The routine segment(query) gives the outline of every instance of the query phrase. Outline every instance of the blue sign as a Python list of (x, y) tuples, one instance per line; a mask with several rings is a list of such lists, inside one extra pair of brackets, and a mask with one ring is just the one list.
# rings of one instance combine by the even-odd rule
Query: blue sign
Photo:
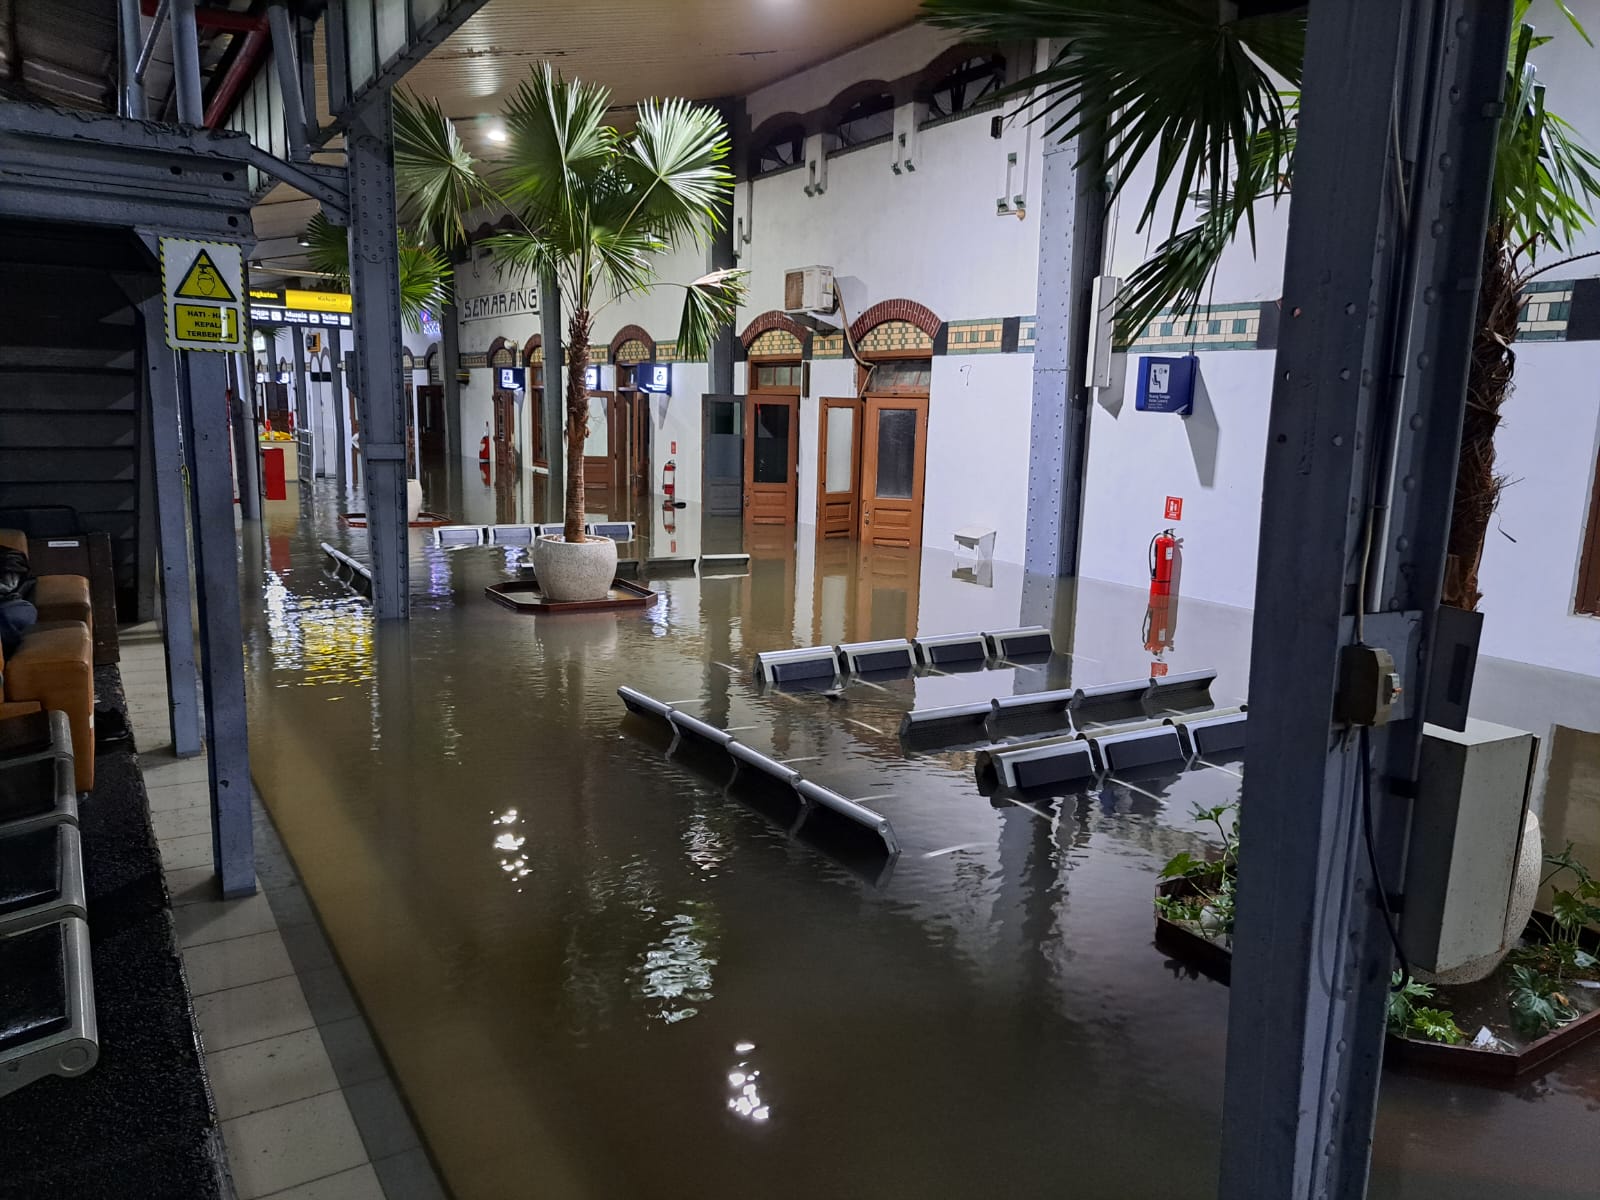
[(506, 391), (522, 391), (525, 387), (525, 369), (500, 367), (498, 371), (498, 389)]
[(670, 364), (647, 362), (641, 362), (635, 366), (634, 377), (635, 386), (641, 391), (660, 394), (670, 394)]
[(585, 385), (588, 391), (598, 391), (600, 387), (600, 369), (598, 365), (591, 364), (586, 368), (585, 377)]
[(1164, 357), (1142, 356), (1139, 361), (1136, 397), (1136, 410), (1142, 411), (1177, 414), (1181, 416), (1192, 415), (1198, 367), (1197, 357), (1193, 354), (1181, 357)]

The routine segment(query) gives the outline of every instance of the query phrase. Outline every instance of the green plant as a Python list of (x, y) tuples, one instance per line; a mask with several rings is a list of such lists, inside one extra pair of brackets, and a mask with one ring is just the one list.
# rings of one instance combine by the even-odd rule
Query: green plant
[[(402, 229), (399, 233), (399, 291), (402, 316), (408, 328), (415, 332), (420, 331), (424, 311), (438, 313), (451, 295), (452, 268), (442, 252), (411, 237)], [(309, 222), (305, 231), (308, 259), (315, 270), (325, 275), (340, 288), (349, 290), (348, 234), (345, 229), (335, 225), (319, 212)]]
[[(1253, 240), (1256, 205), (1274, 202), (1293, 186), (1297, 94), (1277, 88), (1299, 89), (1304, 55), (1305, 11), (1245, 16), (1212, 0), (924, 0), (926, 20), (990, 41), (1059, 38), (1064, 46), (1049, 65), (1006, 89), (1035, 120), (1049, 120), (1047, 132), (1103, 144), (1111, 200), (1127, 187), (1141, 163), (1155, 166), (1137, 225), (1141, 232), (1168, 209), (1162, 242), (1128, 280), (1115, 309), (1119, 340), (1126, 344), (1161, 313), (1189, 314), (1201, 304), (1225, 249), (1243, 230)], [(1600, 158), (1579, 143), (1570, 125), (1550, 111), (1528, 55), (1548, 40), (1526, 22), (1529, 0), (1516, 0), (1504, 112), (1499, 122), (1493, 194), (1448, 550), (1444, 603), (1471, 609), (1478, 605), (1477, 566), (1503, 481), (1494, 470), (1494, 435), (1511, 388), (1518, 317), (1529, 281), (1563, 261), (1577, 234), (1593, 222), (1589, 206), (1600, 194)], [(1590, 39), (1564, 0), (1552, 0), (1580, 37)]]
[(1410, 977), (1403, 977), (1397, 969), (1393, 975), (1387, 1013), (1388, 1031), (1394, 1036), (1418, 1038), (1454, 1045), (1464, 1042), (1465, 1036), (1456, 1023), (1452, 1011), (1419, 1004), (1419, 1001), (1434, 998), (1434, 988)]
[[(460, 234), (468, 208), (480, 205), (509, 214), (512, 228), (487, 240), (500, 271), (517, 270), (555, 277), (568, 313), (566, 401), (567, 421), (565, 540), (578, 543), (584, 539), (584, 444), (588, 434), (589, 404), (585, 381), (594, 317), (608, 304), (663, 284), (654, 266), (658, 255), (685, 241), (700, 241), (722, 226), (734, 181), (725, 164), (730, 142), (716, 110), (677, 99), (647, 101), (638, 107), (635, 130), (625, 134), (608, 125), (609, 90), (561, 76), (546, 62), (519, 87), (506, 108), (507, 153), (497, 172), (481, 174), (437, 104), (396, 97), (396, 170), (421, 225), (434, 231)], [(683, 357), (703, 356), (716, 332), (731, 323), (744, 296), (744, 272), (724, 269), (680, 285), (686, 291), (677, 344)]]
[(1571, 889), (1553, 888), (1550, 921), (1545, 926), (1546, 941), (1519, 947), (1513, 954), (1513, 960), (1561, 982), (1577, 977), (1596, 977), (1600, 969), (1600, 959), (1583, 947), (1583, 940), (1586, 929), (1600, 923), (1600, 883), (1574, 854), (1573, 844), (1569, 842), (1559, 854), (1546, 854), (1545, 862), (1554, 868), (1541, 881), (1541, 887), (1571, 873), (1576, 882)]
[(1558, 982), (1527, 966), (1519, 965), (1510, 968), (1509, 977), (1511, 988), (1509, 1000), (1514, 1027), (1525, 1037), (1536, 1038), (1576, 1018), (1578, 1014), (1559, 987)]
[(1208, 808), (1196, 806), (1192, 814), (1195, 820), (1215, 825), (1223, 844), (1222, 854), (1214, 859), (1197, 857), (1186, 851), (1174, 856), (1163, 868), (1159, 877), (1163, 880), (1182, 879), (1186, 890), (1172, 896), (1158, 895), (1154, 903), (1159, 914), (1169, 920), (1197, 925), (1204, 933), (1220, 936), (1231, 936), (1234, 927), (1236, 882), (1239, 848), (1238, 805), (1232, 803)]

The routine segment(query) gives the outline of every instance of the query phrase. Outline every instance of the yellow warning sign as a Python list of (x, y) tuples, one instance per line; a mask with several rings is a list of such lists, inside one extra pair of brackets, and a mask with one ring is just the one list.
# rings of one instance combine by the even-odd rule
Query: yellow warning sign
[(179, 303), (172, 308), (176, 337), (185, 341), (211, 342), (220, 345), (233, 345), (239, 342), (238, 313), (237, 308), (186, 304)]
[(184, 275), (173, 295), (180, 298), (235, 303), (237, 298), (206, 249), (201, 249)]

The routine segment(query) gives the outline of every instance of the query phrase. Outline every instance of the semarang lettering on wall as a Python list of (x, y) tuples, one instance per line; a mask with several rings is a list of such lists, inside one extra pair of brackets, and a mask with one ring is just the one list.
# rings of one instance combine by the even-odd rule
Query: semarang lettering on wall
[(520, 314), (539, 315), (538, 288), (528, 287), (461, 299), (460, 320), (464, 322)]

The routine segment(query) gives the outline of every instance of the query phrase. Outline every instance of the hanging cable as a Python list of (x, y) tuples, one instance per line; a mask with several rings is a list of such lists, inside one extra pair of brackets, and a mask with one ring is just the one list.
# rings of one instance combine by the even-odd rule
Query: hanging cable
[(1400, 966), (1400, 979), (1395, 991), (1404, 986), (1411, 976), (1410, 967), (1400, 940), (1395, 916), (1390, 906), (1388, 890), (1385, 885), (1377, 853), (1374, 831), (1374, 820), (1371, 796), (1371, 779), (1369, 731), (1365, 725), (1358, 730), (1358, 737), (1363, 834), (1370, 868), (1387, 930)]

